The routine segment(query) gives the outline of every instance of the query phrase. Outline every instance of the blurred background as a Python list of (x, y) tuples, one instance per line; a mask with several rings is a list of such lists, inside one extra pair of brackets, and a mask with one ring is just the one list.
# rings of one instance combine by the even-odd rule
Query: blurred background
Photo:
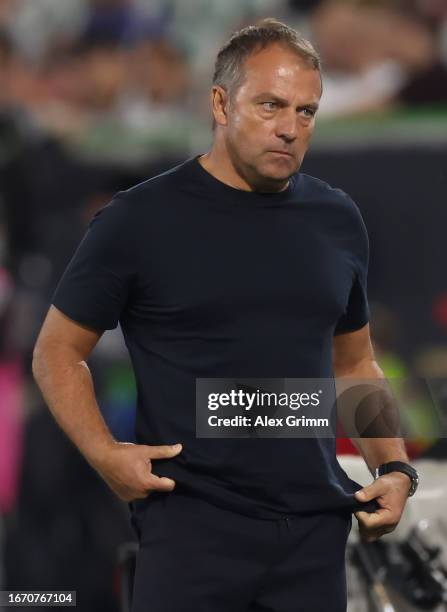
[[(310, 38), (322, 55), (324, 66), (324, 94), (313, 145), (302, 170), (347, 191), (361, 207), (372, 245), (369, 281), (373, 338), (379, 362), (388, 376), (436, 382), (437, 396), (445, 410), (447, 394), (447, 0), (0, 0), (0, 589), (77, 589), (79, 610), (90, 612), (119, 612), (123, 577), (118, 560), (119, 547), (133, 539), (126, 506), (117, 500), (54, 424), (31, 377), (32, 349), (56, 284), (96, 210), (108, 202), (113, 194), (208, 149), (212, 138), (208, 97), (215, 53), (231, 32), (268, 15), (283, 20)], [(101, 410), (116, 438), (133, 441), (135, 383), (119, 328), (104, 335), (90, 360)], [(429, 462), (435, 488), (442, 506), (446, 511), (447, 454), (445, 438), (435, 436), (423, 416), (423, 399), (415, 388), (407, 394), (414, 416), (415, 436), (407, 445), (411, 458)], [(411, 598), (408, 587), (396, 610), (436, 609), (435, 598)], [(352, 587), (350, 611), (377, 609)], [(340, 457), (355, 454), (349, 439), (338, 440)]]

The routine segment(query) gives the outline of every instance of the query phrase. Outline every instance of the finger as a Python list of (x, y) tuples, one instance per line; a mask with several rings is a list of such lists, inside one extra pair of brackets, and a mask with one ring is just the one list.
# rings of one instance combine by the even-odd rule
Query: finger
[(175, 445), (148, 446), (146, 446), (148, 458), (152, 459), (156, 459), (169, 458), (175, 456), (180, 453), (184, 449), (180, 443)]
[(361, 530), (360, 535), (363, 540), (369, 543), (377, 540), (383, 536), (386, 535), (394, 530), (394, 528), (389, 527), (385, 528), (370, 530)]
[(378, 539), (382, 534), (381, 528), (369, 527), (371, 526), (366, 526), (362, 523), (359, 522), (359, 534), (362, 540), (366, 542), (372, 542)]
[(363, 541), (367, 543), (371, 543), (378, 540), (380, 538), (382, 534), (381, 534), (377, 532), (360, 532), (360, 536), (362, 540)]
[(385, 509), (381, 509), (376, 512), (372, 513), (360, 512), (356, 513), (359, 515), (358, 519), (362, 526), (368, 529), (384, 527), (390, 524), (390, 519), (389, 512)]
[(362, 531), (363, 529), (367, 529), (368, 530), (373, 528), (376, 527), (376, 522), (372, 519), (370, 518), (374, 515), (372, 513), (368, 513), (363, 511), (358, 511), (360, 512), (355, 513), (355, 515), (358, 521), (359, 526), (359, 530)]
[(149, 474), (145, 481), (144, 485), (146, 489), (151, 490), (168, 491), (172, 491), (175, 487), (175, 481), (169, 478), (165, 477), (160, 477), (154, 474)]
[(355, 493), (355, 497), (358, 501), (363, 502), (369, 501), (382, 495), (386, 492), (387, 489), (384, 482), (379, 479), (369, 485), (363, 488)]

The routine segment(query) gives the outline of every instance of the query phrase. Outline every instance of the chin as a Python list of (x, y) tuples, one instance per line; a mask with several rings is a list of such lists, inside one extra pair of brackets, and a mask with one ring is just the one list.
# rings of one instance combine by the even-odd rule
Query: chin
[(278, 182), (283, 182), (288, 180), (296, 171), (295, 167), (292, 169), (287, 170), (285, 169), (271, 169), (263, 168), (258, 170), (259, 176), (263, 178), (263, 179), (267, 181)]
[(300, 164), (293, 158), (288, 159), (283, 159), (262, 164), (258, 169), (259, 173), (267, 178), (269, 177), (273, 180), (285, 180), (289, 179), (291, 175), (298, 171)]

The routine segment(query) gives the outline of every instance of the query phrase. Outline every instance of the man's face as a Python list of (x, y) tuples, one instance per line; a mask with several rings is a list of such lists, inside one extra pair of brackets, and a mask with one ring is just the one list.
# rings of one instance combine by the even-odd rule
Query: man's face
[(316, 113), (321, 95), (321, 81), (319, 72), (306, 64), (297, 54), (283, 46), (275, 44), (249, 56), (244, 65), (244, 80), (231, 99), (227, 111), (224, 137), (231, 160), (238, 173), (252, 184), (268, 186), (281, 186), (294, 173), (300, 168), (314, 129)]

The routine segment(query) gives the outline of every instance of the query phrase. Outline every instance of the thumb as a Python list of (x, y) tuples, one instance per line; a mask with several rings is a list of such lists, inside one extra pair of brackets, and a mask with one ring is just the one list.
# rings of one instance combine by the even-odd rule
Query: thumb
[(355, 496), (358, 501), (365, 502), (370, 501), (378, 496), (377, 486), (376, 488), (375, 483), (364, 487), (356, 492)]

